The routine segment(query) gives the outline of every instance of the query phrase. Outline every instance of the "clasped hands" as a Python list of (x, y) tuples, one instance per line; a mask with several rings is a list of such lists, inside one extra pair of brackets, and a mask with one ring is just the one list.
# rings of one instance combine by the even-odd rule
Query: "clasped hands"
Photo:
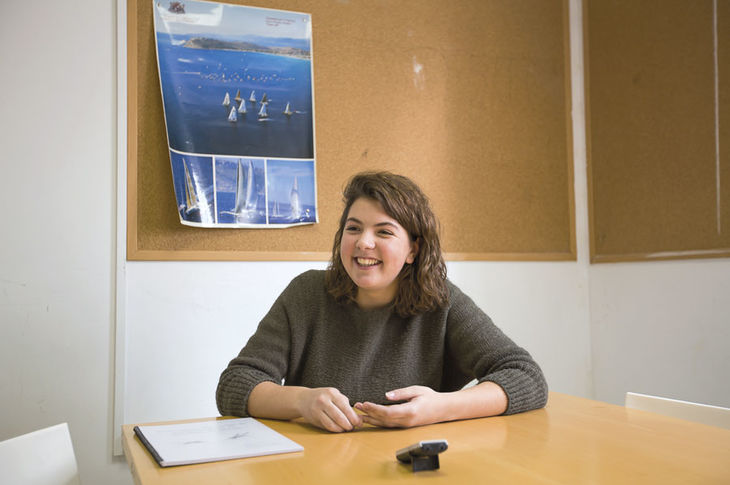
[(351, 431), (366, 424), (383, 427), (410, 427), (435, 423), (444, 420), (439, 411), (443, 394), (424, 386), (411, 386), (390, 391), (384, 394), (389, 401), (406, 401), (401, 403), (386, 406), (368, 402), (356, 403), (354, 408), (350, 406), (348, 398), (335, 388), (311, 388), (300, 397), (299, 407), (302, 416), (308, 423), (333, 432)]

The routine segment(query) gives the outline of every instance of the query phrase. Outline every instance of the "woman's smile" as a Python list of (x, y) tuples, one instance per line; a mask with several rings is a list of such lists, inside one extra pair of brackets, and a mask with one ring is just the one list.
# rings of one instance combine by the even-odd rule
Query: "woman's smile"
[(363, 258), (357, 257), (355, 259), (358, 265), (362, 267), (372, 267), (376, 265), (381, 264), (381, 262), (376, 259), (368, 258)]

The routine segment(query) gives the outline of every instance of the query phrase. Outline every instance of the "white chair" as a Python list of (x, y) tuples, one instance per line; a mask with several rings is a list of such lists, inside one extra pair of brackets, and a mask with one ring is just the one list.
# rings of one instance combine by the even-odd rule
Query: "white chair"
[(708, 425), (730, 429), (730, 409), (722, 407), (677, 400), (649, 395), (627, 392), (625, 399), (625, 407), (642, 410), (695, 422), (703, 423)]
[(67, 423), (63, 423), (0, 442), (0, 480), (4, 483), (15, 485), (80, 485), (76, 459)]

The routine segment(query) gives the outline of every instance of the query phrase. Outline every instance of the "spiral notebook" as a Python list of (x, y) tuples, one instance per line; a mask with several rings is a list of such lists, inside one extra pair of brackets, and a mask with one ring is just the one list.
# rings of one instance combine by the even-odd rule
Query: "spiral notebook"
[(253, 418), (236, 418), (175, 424), (135, 426), (133, 430), (161, 467), (174, 466), (284, 453), (303, 451), (303, 447)]

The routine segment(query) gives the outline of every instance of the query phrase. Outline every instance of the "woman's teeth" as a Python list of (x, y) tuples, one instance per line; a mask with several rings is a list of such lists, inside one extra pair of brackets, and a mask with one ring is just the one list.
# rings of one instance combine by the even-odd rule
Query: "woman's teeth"
[(364, 266), (374, 266), (372, 265), (378, 264), (378, 260), (369, 258), (356, 258), (356, 261), (359, 265)]

